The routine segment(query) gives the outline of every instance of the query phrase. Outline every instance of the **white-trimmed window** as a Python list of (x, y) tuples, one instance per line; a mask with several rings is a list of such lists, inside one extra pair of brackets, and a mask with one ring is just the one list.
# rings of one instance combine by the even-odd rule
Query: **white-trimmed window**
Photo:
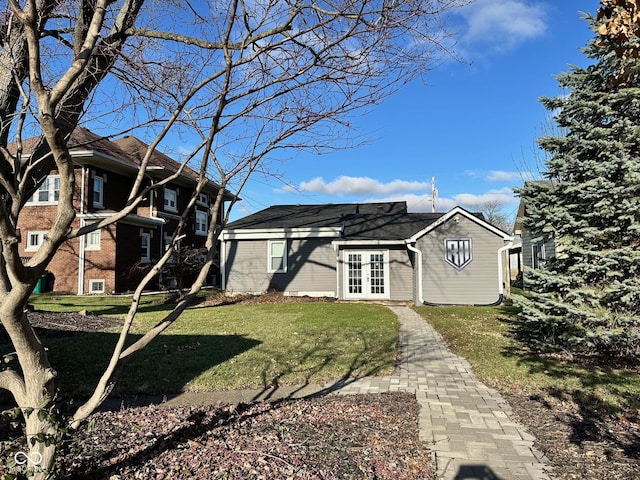
[(28, 251), (35, 251), (39, 249), (43, 242), (47, 231), (27, 231), (27, 244), (25, 250)]
[(104, 177), (95, 175), (93, 179), (93, 207), (104, 208)]
[(104, 279), (90, 279), (89, 282), (89, 293), (92, 294), (101, 294), (105, 293), (105, 283)]
[(195, 233), (198, 235), (207, 235), (208, 231), (208, 214), (206, 211), (196, 210), (195, 215)]
[(55, 204), (59, 201), (60, 181), (60, 175), (51, 175), (47, 177), (27, 203), (34, 204)]
[(169, 188), (164, 187), (164, 206), (165, 210), (173, 212), (177, 212), (177, 191)]
[[(180, 260), (180, 256), (181, 240), (178, 240), (173, 247), (173, 250), (171, 258), (169, 261), (171, 263), (178, 263)], [(165, 250), (171, 249), (171, 243), (172, 235), (164, 235), (164, 246)]]
[(201, 193), (198, 195), (197, 204), (204, 206), (208, 206), (209, 204), (209, 199), (208, 194), (202, 193)]
[(150, 233), (140, 232), (140, 260), (144, 262), (149, 262), (151, 259), (151, 237)]
[(287, 269), (287, 244), (286, 240), (272, 240), (268, 242), (268, 273), (286, 273)]
[(472, 243), (471, 238), (453, 238), (449, 239), (445, 239), (445, 261), (457, 270), (461, 270), (471, 263), (473, 258), (472, 251)]
[(101, 230), (97, 230), (86, 234), (85, 240), (85, 250), (101, 250)]

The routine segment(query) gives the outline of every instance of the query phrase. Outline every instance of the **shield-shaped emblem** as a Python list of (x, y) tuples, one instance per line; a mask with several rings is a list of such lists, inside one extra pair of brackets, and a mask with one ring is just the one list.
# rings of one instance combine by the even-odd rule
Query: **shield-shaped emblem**
[(455, 239), (445, 239), (445, 261), (458, 270), (461, 270), (467, 266), (472, 260), (472, 244), (470, 238), (459, 238)]

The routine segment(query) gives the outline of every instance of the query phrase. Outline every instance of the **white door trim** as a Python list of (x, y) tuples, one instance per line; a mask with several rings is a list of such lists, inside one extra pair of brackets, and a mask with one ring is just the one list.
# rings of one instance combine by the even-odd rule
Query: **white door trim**
[(372, 299), (390, 299), (389, 272), (389, 250), (344, 250), (343, 257), (344, 299), (360, 299), (365, 300)]

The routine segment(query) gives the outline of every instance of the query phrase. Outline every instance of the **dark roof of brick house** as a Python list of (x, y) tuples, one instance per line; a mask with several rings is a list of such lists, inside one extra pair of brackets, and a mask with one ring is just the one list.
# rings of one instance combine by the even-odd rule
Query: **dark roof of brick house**
[[(82, 127), (76, 127), (68, 140), (68, 147), (71, 152), (85, 150), (96, 151), (130, 165), (134, 169), (138, 169), (147, 150), (149, 145), (134, 136), (129, 136), (113, 140), (105, 137), (101, 137)], [(160, 151), (155, 150), (152, 154), (148, 166), (153, 167), (158, 167), (162, 168), (162, 173), (149, 170), (148, 174), (157, 173), (161, 177), (165, 177), (178, 171), (181, 164)], [(23, 154), (30, 154), (42, 140), (42, 137), (32, 137), (23, 141)], [(181, 177), (191, 183), (196, 182), (199, 174), (189, 167), (184, 167)], [(209, 180), (208, 187), (217, 190), (221, 188), (215, 182)], [(15, 152), (15, 144), (10, 144), (10, 151)], [(231, 199), (232, 195), (227, 193), (225, 200)]]

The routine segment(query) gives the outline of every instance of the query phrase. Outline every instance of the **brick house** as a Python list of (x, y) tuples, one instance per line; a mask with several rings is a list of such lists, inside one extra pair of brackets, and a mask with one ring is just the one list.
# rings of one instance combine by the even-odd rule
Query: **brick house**
[[(186, 168), (176, 180), (152, 192), (139, 205), (135, 214), (105, 228), (65, 242), (53, 258), (48, 268), (53, 280), (51, 288), (56, 291), (83, 294), (121, 293), (133, 290), (146, 270), (163, 253), (194, 190), (197, 178), (196, 172)], [(148, 145), (132, 136), (110, 141), (79, 127), (73, 133), (68, 144), (74, 162), (76, 187), (74, 203), (76, 210), (74, 229), (103, 219), (123, 208)], [(25, 205), (17, 223), (21, 234), (20, 254), (25, 261), (37, 250), (51, 225), (55, 212), (59, 187), (59, 176), (52, 172)], [(180, 246), (194, 252), (204, 246), (211, 218), (210, 207), (221, 187), (209, 181), (200, 195), (195, 209), (190, 218)], [(166, 178), (177, 171), (180, 164), (157, 150), (151, 157), (146, 174), (146, 181), (153, 183)], [(159, 275), (149, 287), (174, 287), (178, 279), (170, 272)], [(29, 151), (38, 139), (25, 142), (24, 151)], [(211, 272), (211, 283), (217, 282), (218, 272)], [(229, 200), (233, 197), (226, 191), (224, 200)]]

